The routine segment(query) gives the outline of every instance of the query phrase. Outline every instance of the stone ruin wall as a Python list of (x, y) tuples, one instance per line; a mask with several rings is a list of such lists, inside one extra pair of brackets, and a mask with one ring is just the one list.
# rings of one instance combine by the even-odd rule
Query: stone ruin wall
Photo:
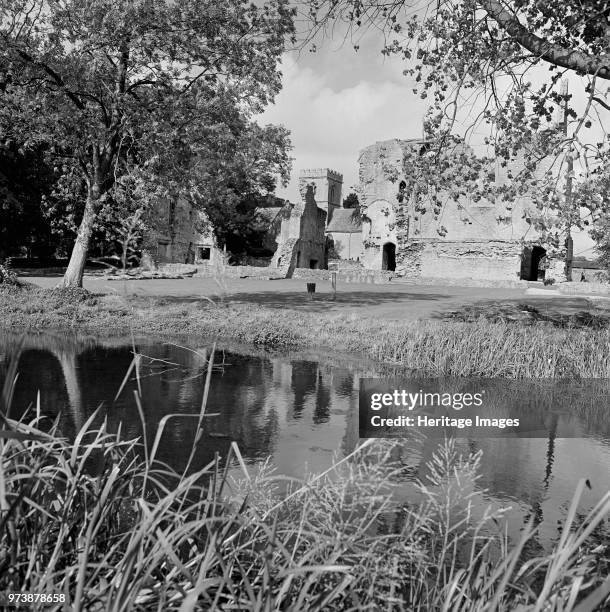
[(428, 242), (422, 241), (413, 241), (397, 259), (397, 274), (406, 278), (465, 278), (495, 280), (503, 279), (516, 281), (520, 279), (521, 246), (515, 243), (500, 241), (448, 241)]
[(151, 212), (154, 230), (147, 233), (143, 238), (143, 266), (154, 268), (160, 265), (173, 263), (188, 264), (197, 263), (197, 248), (203, 246), (210, 248), (210, 259), (217, 255), (216, 243), (205, 213), (197, 210), (185, 198), (178, 198), (173, 202), (161, 198)]
[(327, 215), (326, 211), (318, 207), (315, 197), (316, 184), (302, 180), (300, 184), (301, 201), (296, 204), (290, 204), (290, 213), (283, 217), (278, 237), (278, 246), (270, 264), (270, 268), (283, 269), (287, 277), (291, 277), (297, 268), (309, 268), (312, 261), (316, 261), (316, 268), (321, 269), (327, 267), (327, 249), (325, 232)]
[[(401, 141), (396, 139), (376, 143), (363, 150), (360, 156), (360, 191), (359, 196), (364, 217), (363, 228), (363, 263), (365, 267), (378, 270), (382, 268), (383, 245), (389, 242), (396, 245), (396, 275), (407, 278), (465, 278), (499, 280), (519, 280), (523, 243), (537, 244), (538, 236), (524, 217), (528, 207), (532, 205), (531, 199), (520, 198), (508, 204), (484, 201), (475, 202), (469, 198), (461, 198), (459, 202), (447, 201), (438, 220), (434, 220), (431, 203), (425, 203), (426, 213), (409, 213), (408, 194), (403, 205), (397, 201), (399, 182), (405, 179), (403, 164), (403, 152), (406, 147), (423, 146), (424, 140)], [(563, 262), (556, 262), (548, 274), (560, 279)], [(443, 226), (447, 233), (443, 236), (437, 232)]]
[(370, 269), (382, 269), (382, 247), (385, 242), (392, 242), (398, 245), (396, 222), (396, 216), (399, 211), (396, 196), (398, 189), (398, 182), (388, 181), (388, 172), (395, 172), (398, 168), (402, 169), (402, 149), (398, 140), (393, 140), (377, 143), (368, 147), (361, 152), (359, 159), (359, 197), (361, 214), (363, 218), (362, 229), (363, 249), (361, 259), (363, 266)]
[[(297, 204), (286, 203), (279, 212), (269, 228), (269, 244), (276, 246), (273, 257), (263, 265), (224, 266), (219, 259), (222, 254), (215, 246), (215, 241), (212, 230), (206, 232), (198, 229), (205, 226), (206, 219), (204, 214), (197, 211), (185, 199), (179, 199), (173, 204), (166, 200), (160, 200), (154, 210), (154, 230), (145, 236), (144, 250), (146, 267), (152, 268), (182, 265), (189, 263), (198, 265), (197, 276), (214, 276), (219, 273), (218, 266), (222, 267), (226, 276), (290, 277), (297, 267), (309, 268), (312, 260), (316, 261), (316, 268), (327, 268), (326, 211), (318, 207), (315, 196), (319, 181), (303, 181), (300, 187), (302, 198)], [(340, 185), (341, 174), (325, 169), (314, 172), (320, 180), (332, 174), (331, 178), (322, 183), (322, 195), (327, 196), (330, 192), (328, 185), (331, 179)], [(209, 246), (211, 259), (207, 261), (197, 261), (197, 246)], [(340, 188), (333, 191), (334, 201), (340, 199)]]

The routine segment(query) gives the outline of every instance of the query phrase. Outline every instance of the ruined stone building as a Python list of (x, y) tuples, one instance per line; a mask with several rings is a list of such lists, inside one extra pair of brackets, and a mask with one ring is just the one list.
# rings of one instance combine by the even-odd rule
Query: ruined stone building
[(301, 170), (299, 182), (301, 200), (298, 204), (287, 203), (283, 212), (280, 212), (281, 221), (276, 236), (277, 248), (269, 266), (284, 271), (286, 276), (292, 276), (296, 268), (327, 269), (328, 259), (327, 225), (341, 205), (341, 197), (342, 175), (329, 169)]
[(219, 252), (216, 246), (216, 241), (205, 212), (196, 208), (184, 198), (160, 200), (154, 208), (150, 225), (154, 228), (144, 236), (143, 245), (143, 259), (142, 263), (144, 267), (155, 267), (166, 263), (197, 264), (212, 262)]
[[(448, 201), (438, 213), (429, 202), (415, 210), (410, 197), (398, 197), (401, 187), (406, 184), (405, 153), (423, 149), (429, 144), (420, 139), (401, 140), (393, 139), (375, 143), (362, 150), (359, 157), (359, 209), (342, 208), (342, 174), (327, 168), (302, 170), (299, 177), (300, 202), (292, 203), (271, 196), (266, 204), (257, 209), (257, 218), (264, 232), (264, 257), (248, 257), (231, 268), (236, 275), (253, 276), (292, 277), (298, 269), (327, 270), (330, 261), (334, 270), (349, 270), (353, 280), (392, 278), (419, 279), (469, 279), (503, 281), (555, 279), (564, 281), (566, 274), (565, 261), (548, 257), (546, 249), (529, 218), (530, 211), (535, 205), (530, 196), (521, 196), (507, 202), (460, 196), (458, 201)], [(203, 213), (195, 210), (184, 201), (163, 204), (156, 231), (149, 242), (149, 251), (156, 263), (190, 263), (205, 268), (218, 254), (213, 233)], [(508, 170), (497, 165), (495, 177), (496, 183), (506, 182)], [(582, 272), (579, 267), (577, 273), (593, 278), (589, 270)], [(574, 245), (580, 239), (574, 234)]]
[[(459, 202), (449, 202), (437, 216), (432, 211), (433, 205), (423, 206), (425, 213), (414, 211), (408, 196), (400, 203), (397, 196), (405, 178), (404, 155), (408, 148), (422, 149), (427, 143), (421, 139), (403, 140), (393, 139), (376, 143), (362, 150), (359, 159), (360, 200), (362, 217), (362, 246), (361, 263), (367, 269), (395, 271), (396, 276), (408, 278), (466, 278), (496, 280), (542, 280), (545, 275), (560, 280), (565, 278), (565, 261), (546, 259), (546, 250), (534, 228), (528, 221), (529, 211), (533, 204), (530, 197), (523, 196), (509, 202), (492, 202), (488, 200), (460, 197)], [(496, 183), (507, 180), (506, 171), (497, 165)]]
[[(300, 173), (299, 183), (302, 200), (299, 205), (289, 204), (276, 215), (275, 230), (270, 233), (278, 246), (270, 265), (290, 277), (297, 268), (327, 268), (330, 259), (333, 269), (376, 273), (385, 278), (398, 277), (409, 279), (470, 279), (500, 281), (565, 279), (565, 261), (551, 258), (530, 220), (530, 211), (535, 204), (530, 196), (521, 196), (509, 201), (496, 202), (464, 196), (446, 203), (439, 214), (435, 214), (429, 202), (417, 213), (408, 197), (398, 198), (399, 189), (406, 181), (404, 162), (408, 149), (422, 150), (429, 144), (420, 139), (403, 140), (393, 139), (376, 143), (362, 150), (359, 159), (359, 209), (345, 209), (341, 203), (342, 176), (337, 172), (327, 169), (305, 170)], [(497, 163), (495, 171), (496, 185), (507, 181), (508, 170)]]
[[(256, 223), (264, 230), (262, 250), (270, 255), (234, 254), (235, 273), (251, 276), (291, 276), (297, 268), (314, 269), (327, 269), (329, 242), (327, 235), (329, 220), (333, 220), (334, 211), (344, 212), (341, 206), (342, 175), (329, 169), (303, 170), (300, 174), (300, 202), (292, 203), (269, 195), (266, 202), (255, 210)], [(144, 266), (151, 267), (166, 264), (195, 264), (204, 274), (206, 267), (214, 267), (214, 259), (220, 260), (221, 253), (217, 247), (213, 230), (204, 212), (197, 209), (184, 199), (159, 201), (154, 211), (153, 228), (144, 239), (143, 252)]]

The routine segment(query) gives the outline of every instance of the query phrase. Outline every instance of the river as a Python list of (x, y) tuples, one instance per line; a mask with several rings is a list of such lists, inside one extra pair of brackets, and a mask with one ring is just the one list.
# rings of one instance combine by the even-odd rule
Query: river
[[(204, 434), (198, 445), (193, 464), (200, 467), (213, 460), (216, 453), (226, 457), (231, 442), (235, 441), (247, 463), (253, 467), (270, 457), (278, 474), (298, 478), (321, 471), (356, 448), (358, 441), (358, 398), (360, 379), (398, 372), (357, 358), (302, 353), (278, 354), (246, 347), (225, 346), (216, 349), (206, 411), (218, 415), (206, 418)], [(0, 335), (0, 384), (5, 382), (11, 361), (17, 360), (17, 376), (10, 414), (14, 419), (36, 404), (38, 392), (43, 415), (58, 419), (62, 433), (70, 438), (100, 405), (112, 432), (121, 427), (124, 438), (142, 436), (142, 426), (133, 394), (139, 385), (133, 371), (115, 401), (132, 361), (134, 345), (138, 354), (141, 395), (149, 445), (153, 440), (161, 419), (168, 414), (199, 414), (212, 345), (142, 339), (100, 339), (55, 333), (17, 335), (5, 332)], [(458, 439), (458, 448), (465, 453), (482, 451), (480, 478), (473, 486), (473, 511), (482, 514), (486, 508), (511, 507), (507, 514), (510, 533), (516, 536), (525, 521), (532, 517), (539, 526), (539, 542), (545, 549), (555, 540), (579, 478), (589, 479), (579, 511), (586, 512), (610, 487), (610, 407), (605, 396), (598, 404), (590, 403), (576, 412), (571, 419), (578, 432), (578, 437), (560, 438), (551, 430), (542, 438)], [(186, 464), (195, 435), (195, 418), (173, 417), (167, 424), (157, 457), (181, 471)], [(399, 443), (398, 456), (405, 466), (405, 475), (398, 494), (399, 502), (416, 502), (413, 480), (425, 475), (425, 464), (439, 443), (430, 439)]]

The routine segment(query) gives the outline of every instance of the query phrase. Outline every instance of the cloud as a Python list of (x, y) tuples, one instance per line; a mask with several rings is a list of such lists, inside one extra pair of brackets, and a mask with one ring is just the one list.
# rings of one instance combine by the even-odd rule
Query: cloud
[[(286, 190), (278, 190), (278, 194), (294, 201), (298, 199), (298, 174), (300, 169), (327, 166), (344, 174), (344, 197), (357, 181), (357, 162), (359, 151), (374, 142), (387, 139), (417, 137), (421, 135), (425, 104), (413, 94), (409, 81), (404, 77), (396, 78), (396, 67), (385, 65), (382, 69), (385, 78), (380, 80), (380, 72), (375, 72), (373, 63), (365, 62), (361, 70), (347, 79), (338, 60), (338, 52), (334, 52), (330, 61), (325, 61), (324, 55), (319, 56), (319, 65), (309, 58), (307, 62), (301, 62), (293, 56), (285, 55), (282, 66), (283, 88), (274, 105), (258, 118), (258, 122), (284, 124), (291, 132), (294, 162), (291, 182)], [(342, 52), (351, 54), (345, 64), (354, 67), (353, 51), (346, 49)], [(334, 77), (341, 70), (341, 79)]]

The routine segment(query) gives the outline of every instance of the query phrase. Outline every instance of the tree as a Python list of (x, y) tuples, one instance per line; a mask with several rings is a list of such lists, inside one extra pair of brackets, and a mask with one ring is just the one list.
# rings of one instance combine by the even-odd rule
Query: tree
[(19, 142), (8, 140), (0, 143), (0, 261), (10, 255), (16, 255), (24, 248), (39, 256), (48, 256), (53, 250), (53, 240), (43, 210), (44, 196), (50, 194), (56, 177), (52, 169), (44, 161), (44, 151), (41, 147), (25, 148)]
[[(424, 126), (427, 140), (433, 144), (435, 151), (425, 156), (430, 162), (425, 174), (435, 175), (431, 168), (452, 146), (459, 150), (484, 125), (489, 158), (481, 157), (480, 170), (462, 183), (462, 189), (492, 198), (509, 198), (520, 192), (534, 191), (540, 211), (538, 222), (543, 230), (561, 229), (548, 238), (558, 244), (568, 235), (573, 225), (582, 226), (583, 218), (574, 199), (577, 178), (585, 182), (609, 162), (608, 139), (604, 126), (605, 114), (610, 108), (602, 83), (610, 79), (610, 4), (604, 0), (579, 1), (549, 0), (530, 2), (523, 0), (445, 0), (431, 4), (426, 0), (315, 0), (308, 3), (312, 24), (310, 37), (341, 20), (354, 35), (359, 30), (373, 26), (382, 28), (385, 35), (384, 55), (399, 55), (407, 61), (405, 73), (414, 80), (414, 93), (431, 102)], [(489, 179), (488, 162), (499, 158), (505, 168), (518, 158), (522, 168), (498, 192)], [(570, 75), (582, 90), (584, 101), (578, 102), (571, 92), (561, 86), (562, 79)], [(432, 186), (440, 191), (451, 186), (452, 172), (437, 172), (435, 178), (451, 180)]]
[(210, 153), (199, 156), (196, 162), (195, 173), (198, 178), (197, 187), (192, 194), (194, 201), (205, 208), (219, 244), (235, 252), (247, 250), (252, 239), (256, 242), (259, 231), (256, 218), (256, 208), (264, 204), (266, 196), (274, 192), (278, 179), (285, 185), (289, 179), (291, 166), (289, 133), (284, 127), (271, 125), (263, 126), (251, 123), (234, 130), (232, 137), (221, 140), (215, 139), (209, 143), (210, 150), (220, 147), (224, 155)]
[(80, 179), (85, 189), (85, 200), (73, 250), (63, 282), (67, 286), (81, 285), (85, 262), (95, 224), (102, 207), (112, 201), (112, 191), (119, 177), (139, 167), (155, 178), (155, 191), (192, 192), (197, 185), (197, 157), (209, 153), (209, 142), (216, 137), (222, 143), (239, 116), (246, 123), (269, 102), (280, 89), (280, 75), (277, 65), (287, 37), (293, 34), (293, 11), (284, 0), (272, 0), (257, 6), (238, 0), (219, 3), (213, 0), (27, 0), (23, 2), (0, 0), (0, 126), (6, 138), (20, 133), (28, 144), (47, 143), (50, 157), (55, 160), (64, 177)]
[(358, 209), (360, 205), (358, 197), (356, 193), (350, 192), (343, 201), (343, 208), (354, 209)]
[(150, 177), (137, 171), (133, 173), (124, 174), (115, 181), (112, 200), (106, 202), (99, 213), (98, 222), (98, 229), (104, 233), (104, 240), (110, 247), (112, 254), (118, 251), (123, 273), (125, 273), (130, 259), (138, 259), (137, 254), (145, 232), (151, 231), (151, 211), (154, 206), (153, 201), (154, 195), (150, 191)]
[(584, 221), (591, 226), (591, 237), (595, 240), (598, 253), (598, 263), (606, 272), (607, 277), (610, 278), (610, 167), (606, 166), (598, 172), (586, 182), (579, 186), (575, 193), (575, 198), (582, 206), (586, 205), (592, 212), (591, 221)]

